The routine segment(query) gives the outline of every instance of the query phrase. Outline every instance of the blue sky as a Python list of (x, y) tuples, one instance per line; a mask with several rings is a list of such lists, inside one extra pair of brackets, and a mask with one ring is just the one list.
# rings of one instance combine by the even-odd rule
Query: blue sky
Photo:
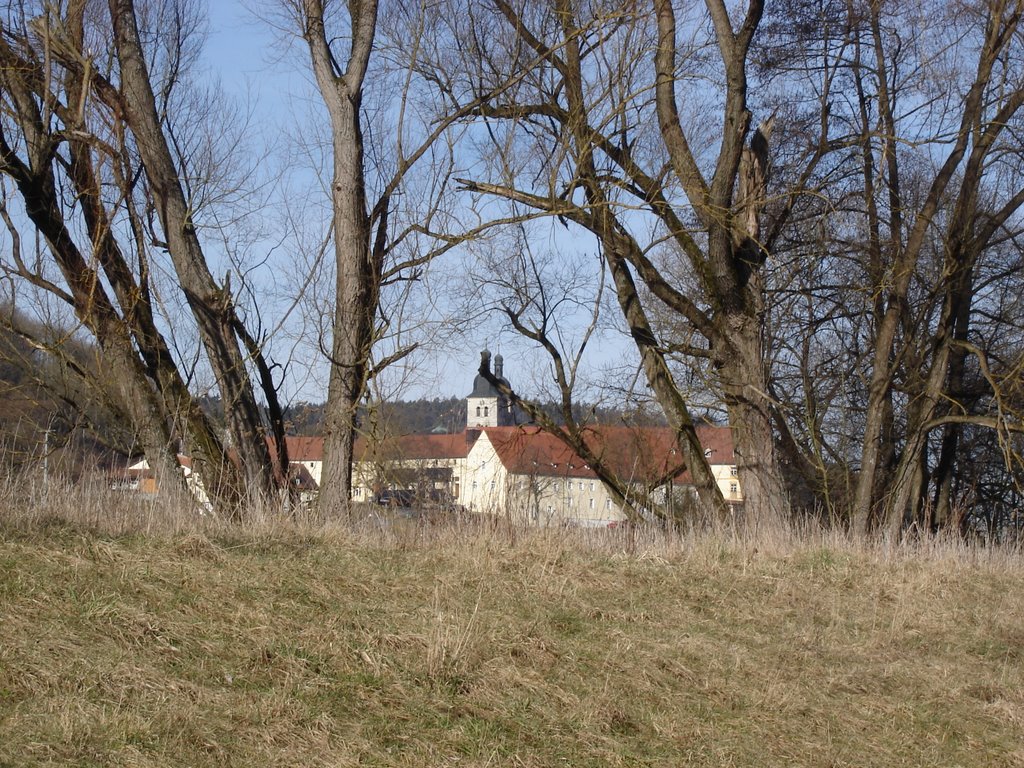
[[(304, 121), (318, 109), (319, 100), (302, 50), (265, 21), (257, 18), (245, 4), (232, 0), (213, 0), (209, 6), (209, 36), (204, 59), (210, 75), (219, 79), (225, 92), (252, 111), (253, 123), (265, 142), (281, 149), (304, 128)], [(529, 392), (545, 379), (546, 358), (522, 344), (510, 333), (500, 333), (503, 324), (493, 316), (456, 343), (416, 357), (416, 369), (409, 379), (410, 384), (399, 394), (402, 398), (464, 396), (470, 391), (481, 348), (487, 347), (506, 356), (506, 376)], [(324, 400), (326, 396), (326, 369), (308, 352), (292, 362), (292, 375), (284, 388), (286, 399)], [(296, 166), (286, 170), (293, 183), (315, 192), (316, 178), (308, 171)], [(606, 339), (597, 357), (623, 359), (624, 346), (613, 338)], [(562, 243), (547, 243), (546, 248), (578, 248), (558, 226), (552, 235)], [(439, 275), (457, 275), (459, 267), (451, 261), (439, 266)], [(272, 269), (262, 279), (274, 281)]]
[[(295, 45), (289, 50), (281, 35), (241, 3), (234, 0), (217, 0), (209, 5), (209, 36), (204, 58), (210, 75), (219, 79), (225, 92), (252, 111), (254, 124), (269, 143), (276, 143), (275, 134), (286, 136), (300, 128), (304, 117), (318, 98), (303, 58), (304, 51)], [(494, 339), (495, 329), (491, 327), (458, 347), (418, 356), (417, 374), (403, 393), (404, 397), (428, 397), (463, 396), (470, 391), (480, 348), (487, 346), (497, 350), (503, 345)], [(292, 364), (296, 374), (285, 388), (294, 399), (323, 400), (326, 396), (325, 372), (320, 364), (308, 361), (313, 373), (304, 377), (304, 363)], [(291, 172), (301, 174), (300, 170), (292, 167)], [(527, 364), (526, 359), (519, 359), (521, 365)]]

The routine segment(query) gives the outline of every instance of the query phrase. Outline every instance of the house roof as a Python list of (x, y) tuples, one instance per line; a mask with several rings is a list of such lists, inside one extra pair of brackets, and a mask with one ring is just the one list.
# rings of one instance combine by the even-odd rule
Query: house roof
[(301, 463), (293, 462), (289, 464), (289, 478), (294, 486), (299, 490), (304, 491), (311, 491), (318, 490), (319, 486), (305, 466)]
[[(320, 436), (287, 436), (285, 439), (289, 461), (295, 462), (323, 461), (324, 438)], [(268, 443), (272, 451), (274, 444), (273, 438), (268, 438)]]
[(465, 458), (479, 434), (479, 430), (468, 430), (459, 433), (449, 434), (421, 433), (390, 437), (371, 442), (361, 437), (357, 439), (354, 451), (355, 459), (361, 461), (381, 461), (447, 459)]
[[(689, 481), (673, 430), (665, 427), (633, 428), (622, 426), (593, 426), (585, 429), (585, 440), (589, 448), (613, 472), (624, 481), (643, 482), (663, 482), (670, 477), (679, 482)], [(526, 474), (563, 477), (596, 477), (594, 470), (558, 438), (534, 426), (488, 428), (484, 430), (506, 470), (513, 474)], [(729, 427), (698, 427), (698, 436), (706, 451), (710, 451), (709, 462), (713, 464), (734, 464), (731, 432)]]
[[(438, 434), (434, 433), (410, 434), (370, 441), (363, 437), (357, 437), (354, 448), (355, 460), (369, 461), (375, 458), (383, 460), (464, 458), (478, 434), (478, 430), (467, 435), (465, 431), (454, 434)], [(321, 462), (324, 456), (324, 436), (286, 436), (289, 462)], [(268, 438), (268, 445), (273, 452), (274, 438)]]

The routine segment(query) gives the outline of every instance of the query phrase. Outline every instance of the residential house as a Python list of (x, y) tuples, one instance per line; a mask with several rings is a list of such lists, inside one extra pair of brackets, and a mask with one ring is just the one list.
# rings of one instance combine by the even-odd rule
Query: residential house
[[(152, 497), (157, 495), (159, 487), (155, 471), (151, 467), (147, 459), (144, 458), (129, 465), (124, 471), (112, 474), (110, 478), (110, 489), (117, 491), (128, 491), (138, 493), (144, 496)], [(190, 457), (179, 453), (176, 458), (185, 479), (186, 486), (202, 506), (209, 507), (209, 499), (199, 477), (193, 471), (192, 461)]]
[(381, 491), (395, 489), (412, 491), (418, 503), (430, 503), (447, 505), (459, 503), (465, 471), (466, 458), (479, 430), (470, 430), (455, 434), (435, 433), (388, 436), (376, 441), (361, 437), (357, 440), (354, 450), (355, 463), (353, 469), (353, 500), (369, 502), (374, 500)]
[[(373, 440), (360, 436), (354, 447), (352, 501), (368, 503), (384, 497), (408, 499), (419, 505), (454, 506), (478, 513), (496, 513), (534, 524), (610, 525), (624, 519), (624, 515), (590, 466), (556, 437), (532, 425), (516, 425), (517, 415), (506, 398), (486, 377), (478, 373), (467, 401), (467, 429), (458, 433), (437, 433), (388, 436)], [(644, 497), (669, 506), (691, 503), (695, 492), (671, 429), (664, 427), (635, 427), (596, 425), (584, 430), (588, 448), (636, 494), (633, 502), (642, 505)], [(731, 430), (727, 427), (701, 426), (696, 431), (726, 501), (735, 506), (743, 502), (737, 475)], [(304, 501), (311, 501), (321, 483), (324, 445), (323, 437), (287, 437), (290, 474)], [(147, 483), (145, 460), (128, 468), (137, 475), (138, 489), (156, 492)], [(505, 383), (501, 355), (495, 356), (494, 378)], [(491, 356), (485, 349), (481, 356), (481, 366), (489, 371)], [(191, 462), (180, 456), (186, 476), (191, 476)], [(192, 484), (202, 493), (197, 477)], [(400, 490), (401, 496), (383, 493)]]
[[(485, 428), (467, 456), (461, 503), (476, 512), (496, 511), (524, 522), (547, 524), (607, 525), (624, 519), (624, 514), (591, 467), (558, 438), (534, 426)], [(670, 429), (596, 425), (584, 431), (589, 450), (636, 495), (630, 501), (643, 507), (645, 497), (668, 506), (692, 503), (693, 486)], [(698, 433), (726, 499), (738, 504), (742, 501), (733, 471), (734, 461), (730, 429), (724, 427), (698, 427)]]

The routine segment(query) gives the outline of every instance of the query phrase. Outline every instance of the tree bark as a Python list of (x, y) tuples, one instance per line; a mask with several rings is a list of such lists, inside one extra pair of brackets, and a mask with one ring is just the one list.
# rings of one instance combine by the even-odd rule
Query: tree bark
[(350, 4), (351, 44), (346, 66), (340, 71), (325, 33), (323, 0), (302, 0), (303, 36), (309, 48), (313, 71), (331, 122), (333, 155), (332, 214), (336, 270), (335, 303), (332, 332), (327, 412), (325, 422), (324, 464), (319, 500), (320, 514), (326, 518), (350, 511), (353, 454), (359, 402), (366, 388), (374, 338), (374, 323), (379, 302), (382, 249), (371, 244), (371, 222), (367, 209), (363, 141), (360, 112), (364, 80), (376, 32), (377, 0)]
[[(126, 327), (110, 300), (97, 274), (80, 252), (64, 222), (49, 162), (35, 164), (34, 170), (20, 161), (0, 129), (0, 168), (13, 178), (22, 196), (29, 219), (45, 239), (69, 288), (66, 298), (81, 322), (93, 334), (102, 353), (106, 372), (116, 384), (111, 393), (116, 408), (126, 415), (138, 433), (138, 440), (158, 478), (169, 484), (182, 476), (177, 464), (170, 426), (156, 392), (147, 380), (146, 373), (136, 355)], [(41, 124), (26, 125), (29, 115), (21, 114), (20, 119), (30, 138)]]
[(236, 318), (229, 289), (218, 286), (209, 272), (175, 165), (162, 130), (140, 40), (133, 0), (109, 0), (118, 58), (126, 120), (135, 137), (178, 279), (199, 329), (199, 334), (220, 391), (233, 448), (236, 452), (246, 492), (256, 500), (271, 501), (275, 495), (275, 476), (282, 477), (286, 470), (273, 471), (262, 418), (247, 368), (247, 358), (242, 353), (235, 335)]

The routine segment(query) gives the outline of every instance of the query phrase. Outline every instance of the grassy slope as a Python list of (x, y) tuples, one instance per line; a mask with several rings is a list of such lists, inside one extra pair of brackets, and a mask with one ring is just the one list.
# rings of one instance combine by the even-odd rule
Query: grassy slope
[(626, 553), (541, 534), (516, 538), (478, 534), (430, 541), (335, 534), (307, 539), (294, 534), (222, 537), (197, 534), (111, 537), (53, 525), (41, 532), (0, 531), (0, 765), (333, 765), (588, 766), (643, 765), (769, 766), (1024, 765), (1024, 601), (1017, 561), (964, 556), (887, 557), (846, 548), (792, 548), (782, 555), (710, 543)]

